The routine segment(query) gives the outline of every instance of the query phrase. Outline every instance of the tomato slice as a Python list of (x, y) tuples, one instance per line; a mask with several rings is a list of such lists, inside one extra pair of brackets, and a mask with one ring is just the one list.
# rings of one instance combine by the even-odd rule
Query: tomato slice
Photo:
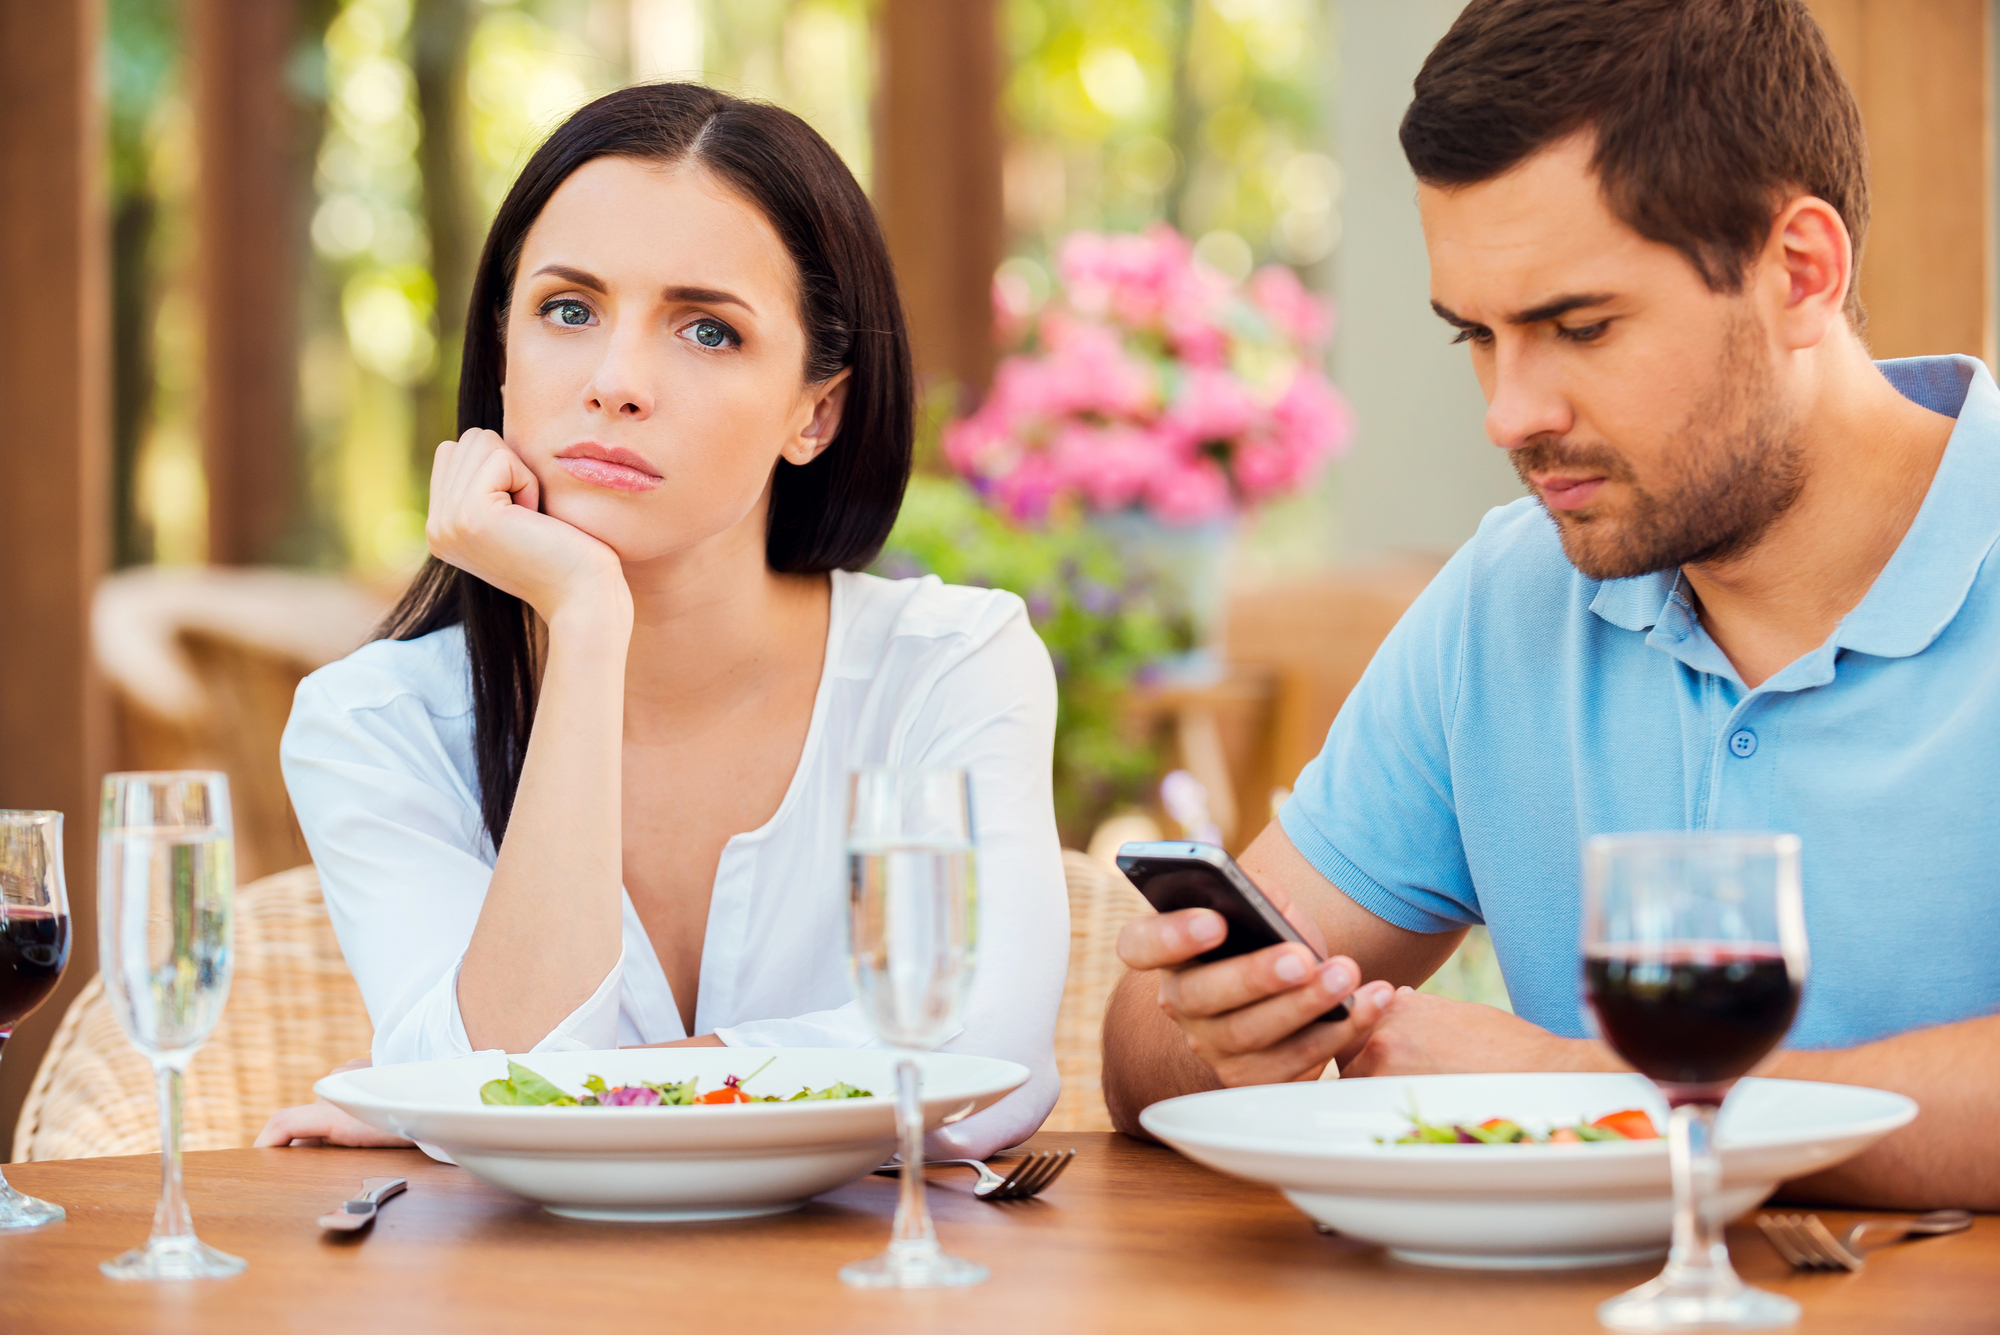
[(1650, 1117), (1643, 1109), (1622, 1109), (1605, 1115), (1590, 1123), (1593, 1127), (1614, 1131), (1631, 1140), (1659, 1139), (1659, 1134)]
[(728, 1104), (748, 1101), (747, 1097), (738, 1088), (726, 1087), (698, 1096), (696, 1102), (704, 1104)]

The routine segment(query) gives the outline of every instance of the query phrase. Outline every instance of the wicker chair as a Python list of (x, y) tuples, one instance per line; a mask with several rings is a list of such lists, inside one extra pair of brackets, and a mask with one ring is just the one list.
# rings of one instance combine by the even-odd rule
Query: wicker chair
[(1043, 1129), (1058, 1132), (1105, 1131), (1113, 1129), (1101, 1088), (1103, 1021), (1111, 990), (1125, 970), (1114, 952), (1119, 929), (1130, 919), (1151, 909), (1115, 866), (1086, 852), (1066, 851), (1063, 856), (1069, 896), (1071, 927), (1069, 970), (1057, 1022), (1055, 1047), (1062, 1092)]
[[(346, 1060), (368, 1053), (372, 1031), (361, 997), (340, 952), (311, 865), (261, 879), (241, 888), (236, 902), (234, 975), (228, 1003), (212, 1036), (199, 1052), (186, 1077), (183, 1145), (188, 1151), (249, 1146), (273, 1110), (311, 1100), (313, 1082)], [(70, 1006), (37, 1073), (17, 1125), (12, 1156), (17, 1161), (153, 1153), (159, 1148), (154, 1082), (149, 1064), (129, 1043), (113, 1015), (99, 976), (90, 981)]]

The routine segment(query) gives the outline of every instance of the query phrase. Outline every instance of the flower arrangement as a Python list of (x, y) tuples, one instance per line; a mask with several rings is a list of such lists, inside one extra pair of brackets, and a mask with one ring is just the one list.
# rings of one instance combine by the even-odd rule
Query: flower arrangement
[(1306, 486), (1346, 447), (1352, 424), (1347, 404), (1318, 367), (1333, 326), (1327, 308), (1285, 267), (1261, 268), (1240, 287), (1199, 261), (1185, 238), (1162, 223), (1141, 234), (1074, 233), (1061, 245), (1057, 265), (1060, 290), (1036, 311), (996, 284), (1001, 337), (1021, 349), (999, 363), (991, 390), (975, 412), (944, 429), (945, 458), (993, 505), (1016, 522), (1038, 524), (1060, 509), (1112, 512), (1137, 508), (1170, 525), (1197, 525)]
[(1024, 532), (996, 513), (959, 480), (919, 473), (912, 478), (896, 526), (872, 570), (891, 579), (934, 573), (949, 583), (1004, 588), (1020, 594), (1054, 664), (1059, 694), (1053, 780), (1058, 821), (1068, 846), (1081, 847), (1099, 821), (1116, 808), (1142, 801), (1159, 770), (1160, 754), (1154, 738), (1132, 734), (1123, 710), (1131, 683), (1161, 656), (1186, 647), (1185, 632), (1161, 606), (1151, 582), (1132, 571), (1107, 539), (1078, 522), (1059, 522)]

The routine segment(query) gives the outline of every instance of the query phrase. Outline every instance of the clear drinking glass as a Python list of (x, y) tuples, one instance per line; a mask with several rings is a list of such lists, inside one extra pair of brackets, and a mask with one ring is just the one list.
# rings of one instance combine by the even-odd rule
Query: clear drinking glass
[[(62, 814), (56, 811), (0, 811), (0, 1049), (18, 1025), (53, 993), (67, 964), (71, 939), (62, 850)], [(26, 1230), (64, 1219), (62, 1207), (19, 1193), (0, 1177), (0, 1230)]]
[(1668, 1139), (1675, 1208), (1670, 1259), (1659, 1278), (1599, 1305), (1598, 1320), (1614, 1330), (1643, 1332), (1766, 1328), (1796, 1323), (1800, 1307), (1789, 1298), (1747, 1287), (1731, 1267), (1717, 1206), (1722, 1172), (1713, 1137), (1717, 1111), (1733, 1084), (1779, 1044), (1796, 1014), (1808, 966), (1798, 836), (1786, 834), (1677, 833), (1599, 836), (1585, 843), (1583, 928), (1584, 986), (1600, 1034), (1622, 1058), (1661, 1087), (1672, 1109)]
[(162, 1154), (162, 1192), (147, 1244), (101, 1264), (102, 1273), (118, 1279), (178, 1279), (231, 1276), (247, 1263), (198, 1241), (183, 1190), (181, 1152), (183, 1075), (188, 1064), (211, 1032), (226, 1002), (232, 970), (234, 872), (231, 810), (227, 778), (218, 772), (111, 773), (104, 780), (98, 860), (100, 965), (107, 996), (128, 1038), (154, 1064), (159, 1094)]
[(933, 1049), (954, 1033), (972, 983), (976, 949), (977, 897), (968, 780), (964, 770), (866, 768), (850, 775), (850, 970), (856, 996), (877, 1037), (903, 1054), (897, 1066), (897, 1114), (902, 1163), (900, 1196), (889, 1247), (877, 1257), (843, 1266), (839, 1276), (851, 1286), (909, 1288), (972, 1285), (987, 1279), (987, 1267), (946, 1254), (938, 1244), (924, 1195), (923, 1156), (924, 1126), (916, 1052)]

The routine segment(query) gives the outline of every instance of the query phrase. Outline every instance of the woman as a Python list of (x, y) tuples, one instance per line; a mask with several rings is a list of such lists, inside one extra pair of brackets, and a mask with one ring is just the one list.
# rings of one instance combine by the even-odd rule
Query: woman
[[(284, 773), (343, 947), (373, 1019), (375, 1062), (627, 1045), (862, 1046), (871, 1036), (850, 997), (844, 956), (846, 772), (862, 764), (965, 767), (974, 786), (981, 892), (978, 979), (953, 1049), (1023, 1061), (1033, 1078), (996, 1107), (940, 1134), (958, 1152), (983, 1156), (1033, 1132), (1058, 1093), (1051, 1039), (1067, 956), (1066, 902), (1049, 788), (1055, 697), (1050, 661), (1013, 594), (854, 574), (877, 553), (893, 522), (910, 468), (913, 375), (890, 263), (867, 199), (832, 149), (797, 116), (696, 85), (663, 83), (617, 91), (580, 110), (534, 154), (497, 214), (476, 273), (462, 365), (459, 440), (439, 446), (430, 483), (429, 561), (376, 641), (303, 682), (283, 744)], [(324, 1104), (280, 1113), (262, 1140), (365, 1138)]]

